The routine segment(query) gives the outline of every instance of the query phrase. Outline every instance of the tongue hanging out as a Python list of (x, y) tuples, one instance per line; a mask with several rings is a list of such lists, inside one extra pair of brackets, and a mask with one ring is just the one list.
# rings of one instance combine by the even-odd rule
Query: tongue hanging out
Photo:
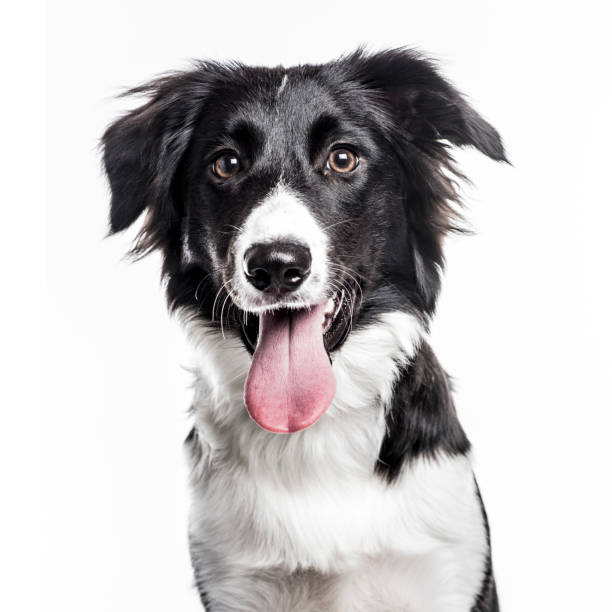
[(320, 418), (332, 402), (335, 393), (336, 383), (323, 340), (322, 322), (324, 315), (324, 305), (318, 305), (309, 310), (277, 311), (260, 315), (258, 343), (245, 386), (245, 404), (250, 415), (256, 423), (266, 430), (277, 433), (292, 433), (307, 428)]

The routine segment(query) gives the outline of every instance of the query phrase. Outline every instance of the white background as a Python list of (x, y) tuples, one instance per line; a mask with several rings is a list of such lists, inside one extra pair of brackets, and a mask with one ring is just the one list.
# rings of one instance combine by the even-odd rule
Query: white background
[(444, 366), (456, 379), (458, 413), (475, 447), (476, 469), (490, 517), (495, 566), (503, 609), (507, 612), (602, 610), (609, 606), (611, 493), (610, 292), (610, 65), (609, 22), (597, 3), (385, 2), (175, 2), (110, 0), (98, 3), (55, 0), (45, 12), (31, 4), (3, 20), (3, 116), (2, 347), (0, 579), (0, 606), (3, 610), (71, 612), (200, 610), (191, 582), (186, 536), (187, 490), (181, 443), (188, 429), (189, 378), (181, 368), (187, 354), (180, 333), (165, 312), (156, 256), (131, 266), (120, 259), (130, 244), (128, 235), (105, 240), (108, 198), (96, 147), (102, 131), (125, 105), (112, 96), (165, 70), (187, 67), (190, 58), (236, 59), (266, 65), (326, 61), (363, 43), (374, 49), (404, 45), (416, 46), (441, 60), (445, 72), (502, 133), (513, 167), (499, 165), (472, 152), (458, 152), (458, 159), (474, 183), (465, 193), (476, 236), (450, 239), (445, 284), (432, 341)]

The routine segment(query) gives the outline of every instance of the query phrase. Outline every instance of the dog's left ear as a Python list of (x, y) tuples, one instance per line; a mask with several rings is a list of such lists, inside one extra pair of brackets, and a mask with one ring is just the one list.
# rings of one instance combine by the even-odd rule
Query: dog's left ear
[(190, 142), (194, 127), (205, 97), (210, 92), (207, 71), (203, 69), (171, 75), (131, 90), (126, 94), (149, 95), (149, 101), (119, 119), (109, 126), (101, 140), (104, 167), (111, 187), (110, 234), (125, 230), (147, 209), (148, 214), (133, 252), (137, 254), (145, 254), (163, 243), (179, 214), (172, 199), (171, 186), (179, 164)]
[(440, 75), (432, 61), (411, 50), (397, 49), (369, 55), (359, 51), (349, 60), (357, 74), (358, 80), (369, 88), (383, 92), (386, 100), (399, 120), (407, 135), (417, 146), (422, 145), (426, 148), (428, 142), (446, 140), (458, 146), (472, 146), (496, 161), (508, 161), (499, 133), (470, 106), (460, 92)]

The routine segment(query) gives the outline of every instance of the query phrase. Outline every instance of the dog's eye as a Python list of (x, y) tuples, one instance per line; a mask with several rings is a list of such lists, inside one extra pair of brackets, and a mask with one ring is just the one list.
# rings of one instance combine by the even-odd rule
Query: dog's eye
[(241, 165), (238, 156), (234, 153), (224, 153), (215, 159), (212, 168), (215, 175), (222, 179), (227, 179), (237, 174), (241, 169)]
[(345, 174), (353, 171), (359, 165), (359, 159), (355, 153), (347, 149), (340, 148), (332, 151), (329, 156), (327, 162), (327, 167), (335, 172)]

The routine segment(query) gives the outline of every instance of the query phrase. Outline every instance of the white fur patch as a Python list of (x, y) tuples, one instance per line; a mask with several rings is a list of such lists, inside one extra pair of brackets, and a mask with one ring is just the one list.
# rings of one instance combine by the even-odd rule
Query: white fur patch
[(285, 88), (288, 82), (288, 76), (289, 75), (285, 74), (282, 79), (281, 83), (277, 91), (277, 96), (279, 96)]
[(400, 365), (414, 355), (423, 333), (417, 318), (403, 312), (381, 314), (376, 323), (352, 332), (333, 358), (333, 370), (338, 381), (335, 399), (323, 417), (309, 429), (285, 436), (261, 430), (248, 416), (243, 403), (243, 389), (251, 358), (236, 335), (225, 336), (182, 314), (196, 350), (194, 413), (200, 447), (192, 478), (193, 496), (190, 530), (197, 578), (215, 603), (215, 611), (266, 610), (285, 611), (357, 611), (468, 612), (481, 583), (487, 549), (486, 534), (468, 457), (421, 459), (408, 465), (392, 487), (373, 473), (385, 429), (384, 414)]
[(291, 301), (285, 304), (286, 307), (301, 308), (324, 301), (326, 297), (327, 267), (327, 237), (309, 210), (300, 200), (296, 194), (281, 184), (260, 204), (253, 209), (242, 226), (235, 242), (234, 253), (235, 268), (232, 278), (233, 298), (241, 309), (253, 312), (261, 312), (277, 306), (270, 302), (270, 297), (255, 289), (246, 279), (243, 267), (245, 254), (249, 247), (255, 244), (277, 242), (297, 242), (309, 247), (312, 260), (310, 274), (298, 290), (291, 294)]
[(189, 218), (185, 217), (182, 222), (182, 261), (184, 265), (191, 263), (195, 259), (189, 243), (189, 239), (188, 228)]

